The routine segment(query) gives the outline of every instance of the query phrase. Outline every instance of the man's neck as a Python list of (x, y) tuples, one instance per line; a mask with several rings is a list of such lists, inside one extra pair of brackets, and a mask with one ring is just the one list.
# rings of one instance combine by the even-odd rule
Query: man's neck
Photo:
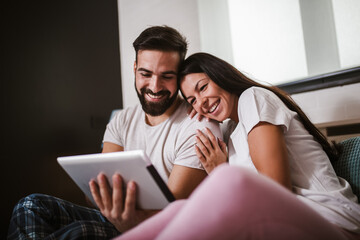
[(180, 105), (181, 101), (179, 97), (177, 97), (173, 104), (161, 115), (157, 116), (152, 116), (146, 113), (145, 114), (145, 120), (147, 124), (151, 126), (155, 126), (161, 123), (169, 118), (175, 111), (178, 107)]

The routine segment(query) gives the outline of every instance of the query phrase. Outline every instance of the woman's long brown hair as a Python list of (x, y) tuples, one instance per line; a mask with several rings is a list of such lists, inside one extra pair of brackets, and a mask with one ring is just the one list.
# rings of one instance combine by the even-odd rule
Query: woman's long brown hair
[(339, 153), (339, 148), (337, 145), (329, 143), (324, 135), (315, 126), (301, 109), (287, 93), (274, 86), (267, 86), (259, 83), (247, 77), (230, 64), (225, 61), (210, 54), (204, 53), (197, 53), (188, 57), (182, 64), (179, 73), (179, 82), (186, 74), (197, 73), (204, 73), (215, 83), (220, 87), (229, 92), (239, 96), (247, 89), (254, 86), (261, 87), (270, 90), (280, 98), (288, 108), (298, 114), (304, 126), (317, 142), (319, 142), (331, 161), (335, 161), (338, 157)]

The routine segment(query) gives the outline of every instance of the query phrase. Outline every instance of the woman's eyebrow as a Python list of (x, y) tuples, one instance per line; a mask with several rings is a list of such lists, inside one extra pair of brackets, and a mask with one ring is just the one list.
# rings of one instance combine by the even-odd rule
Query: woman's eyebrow
[(200, 80), (196, 83), (195, 87), (195, 91), (196, 89), (198, 92), (199, 86), (198, 88), (199, 82), (202, 80)]
[[(199, 91), (199, 83), (204, 80), (206, 80), (206, 78), (202, 78), (204, 79), (200, 79), (196, 84), (194, 89), (196, 90), (194, 91)], [(193, 96), (189, 96), (185, 98), (187, 99), (185, 100), (189, 100), (191, 98), (195, 98)]]
[(195, 86), (195, 90), (199, 90), (199, 83), (207, 79), (208, 78), (204, 78), (202, 79), (201, 79), (197, 82)]

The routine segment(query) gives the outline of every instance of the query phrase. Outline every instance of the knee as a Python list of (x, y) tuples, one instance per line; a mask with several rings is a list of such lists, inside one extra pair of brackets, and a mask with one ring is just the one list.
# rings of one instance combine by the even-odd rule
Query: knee
[(19, 201), (19, 204), (28, 205), (33, 203), (40, 202), (47, 198), (48, 196), (43, 194), (33, 193), (35, 194), (31, 194), (23, 198)]
[(251, 170), (240, 167), (227, 165), (223, 164), (225, 165), (220, 166), (214, 170), (211, 177), (215, 181), (219, 183), (224, 187), (228, 187), (234, 189), (241, 189), (242, 192), (247, 190), (245, 189), (252, 189), (259, 186), (256, 185), (259, 185), (258, 180), (258, 174), (251, 171)]
[(217, 189), (227, 194), (228, 198), (234, 199), (236, 198), (238, 203), (244, 204), (248, 206), (252, 206), (257, 207), (262, 204), (266, 207), (270, 202), (275, 203), (280, 201), (285, 202), (296, 199), (296, 198), (292, 193), (282, 186), (269, 178), (245, 168), (234, 166), (221, 166), (218, 170), (214, 171), (212, 177), (213, 177), (211, 185), (217, 185)]
[(28, 209), (26, 210), (37, 208), (42, 204), (47, 197), (47, 196), (43, 194), (39, 194), (35, 193), (27, 196), (23, 198), (16, 204), (14, 208), (14, 212), (22, 211), (22, 209)]

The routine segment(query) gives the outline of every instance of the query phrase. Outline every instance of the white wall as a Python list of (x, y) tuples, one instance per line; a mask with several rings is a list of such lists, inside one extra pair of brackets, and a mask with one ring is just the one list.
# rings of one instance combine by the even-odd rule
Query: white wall
[(290, 80), (304, 78), (308, 75), (302, 26), (300, 12), (299, 2), (292, 0), (278, 0), (274, 1), (264, 0), (228, 0), (234, 59), (234, 66), (256, 80), (273, 84), (279, 84)]
[(220, 0), (197, 0), (198, 4), (199, 18), (200, 29), (201, 47), (201, 51), (207, 52), (225, 60), (233, 65), (233, 51), (232, 46), (231, 33), (229, 21), (228, 1)]
[(314, 91), (301, 93), (297, 94), (293, 94), (292, 97), (299, 105), (314, 123), (319, 124), (338, 122), (345, 122), (353, 120), (357, 120), (357, 122), (360, 122), (360, 83), (330, 88)]
[(135, 91), (134, 84), (134, 76), (133, 69), (135, 57), (135, 52), (132, 46), (133, 42), (136, 38), (145, 28), (156, 25), (167, 25), (176, 29), (184, 35), (185, 35), (189, 43), (188, 54), (200, 51), (200, 45), (199, 26), (197, 1), (193, 0), (118, 0), (119, 24), (120, 45), (121, 65), (123, 107), (132, 106), (138, 102), (138, 98)]
[[(291, 0), (222, 0), (228, 3), (228, 14), (216, 10), (219, 6), (219, 0), (211, 0), (207, 7), (199, 10), (202, 17), (207, 10), (209, 16), (214, 15), (214, 19), (222, 18), (217, 15), (221, 13), (226, 20), (230, 20), (230, 42), (227, 38), (228, 36), (223, 37), (225, 46), (218, 43), (218, 38), (205, 38), (206, 34), (202, 28), (202, 50), (207, 51), (212, 51), (216, 53), (220, 51), (228, 52), (228, 45), (232, 45), (233, 57), (232, 64), (240, 70), (261, 82), (269, 82), (275, 84), (294, 79), (299, 79), (330, 70), (334, 71), (339, 69), (341, 61), (341, 68), (354, 67), (354, 62), (360, 63), (360, 46), (358, 39), (360, 39), (360, 1), (356, 0), (343, 1), (339, 0), (328, 1), (324, 0), (319, 1)], [(292, 96), (315, 123), (320, 124), (353, 120), (360, 121), (360, 84), (349, 85), (298, 94)], [(215, 36), (219, 27), (212, 24), (205, 29)], [(325, 44), (312, 36), (319, 35)], [(225, 35), (225, 30), (221, 29), (219, 36)], [(207, 0), (198, 0), (205, 3), (198, 6), (202, 8)], [(322, 25), (314, 24), (314, 21), (319, 21)], [(329, 20), (336, 23), (329, 26)], [(336, 41), (339, 45), (339, 55), (338, 50)], [(204, 22), (199, 26), (203, 28)], [(333, 41), (329, 43), (330, 36)], [(216, 46), (216, 51), (212, 48)], [(334, 17), (332, 12), (334, 8)], [(335, 24), (337, 33), (335, 33)]]
[(360, 45), (359, 41), (360, 37), (360, 0), (332, 0), (334, 12), (335, 28), (336, 28), (337, 36), (338, 47), (340, 58), (340, 64), (342, 68), (349, 68), (359, 66), (360, 60)]
[(334, 13), (334, 9), (331, 1), (327, 0), (318, 0), (314, 1), (304, 0), (299, 0), (300, 9), (303, 34), (305, 45), (306, 61), (308, 72), (308, 76), (312, 76), (340, 70), (340, 62), (337, 39), (337, 34), (335, 28)]
[[(190, 44), (188, 54), (200, 51), (207, 51), (200, 43), (205, 39), (200, 39), (199, 21), (202, 21), (212, 15), (206, 15), (204, 19), (203, 13), (198, 13), (198, 8), (197, 1), (193, 0), (118, 0), (119, 12), (120, 44), (121, 62), (122, 90), (124, 107), (131, 106), (138, 102), (134, 86), (133, 66), (135, 55), (132, 45), (132, 43), (142, 30), (149, 26), (166, 24), (179, 30), (186, 36)], [(360, 119), (360, 83), (298, 94), (292, 96), (309, 116), (311, 120), (318, 124), (337, 121), (345, 121), (353, 119)], [(258, 43), (249, 41), (245, 44), (249, 49), (258, 47)], [(214, 50), (214, 47), (219, 46), (219, 38), (216, 38), (217, 44), (207, 45), (213, 51), (218, 51), (219, 48)], [(302, 62), (304, 57), (290, 51), (293, 58), (298, 57)], [(219, 0), (212, 0), (213, 5), (219, 4)], [(204, 0), (199, 0), (199, 6), (204, 2)], [(267, 60), (269, 61), (277, 61), (277, 58)], [(226, 43), (230, 42), (226, 36)], [(293, 14), (298, 14), (295, 9)], [(282, 8), (278, 6), (278, 12)], [(276, 6), (269, 6), (268, 7), (275, 8)], [(240, 43), (233, 43), (234, 46)]]

